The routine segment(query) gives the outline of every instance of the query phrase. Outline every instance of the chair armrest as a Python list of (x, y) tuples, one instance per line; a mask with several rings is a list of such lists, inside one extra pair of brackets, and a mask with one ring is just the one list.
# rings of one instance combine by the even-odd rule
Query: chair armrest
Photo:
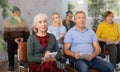
[(59, 63), (66, 63), (67, 59), (65, 57), (61, 57), (61, 58), (57, 60), (61, 62)]
[(24, 66), (25, 68), (29, 68), (29, 63), (27, 62), (23, 62), (18, 60), (18, 61), (20, 65), (20, 66)]
[(68, 59), (72, 62), (75, 62), (77, 60), (73, 57), (65, 54), (63, 56)]

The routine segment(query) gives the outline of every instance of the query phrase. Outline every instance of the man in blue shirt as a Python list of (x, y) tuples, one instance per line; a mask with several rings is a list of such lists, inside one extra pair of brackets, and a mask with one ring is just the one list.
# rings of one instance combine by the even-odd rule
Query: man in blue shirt
[(65, 35), (64, 44), (64, 49), (63, 47), (64, 54), (74, 57), (76, 59), (75, 66), (75, 67), (78, 71), (79, 72), (89, 72), (89, 68), (92, 68), (98, 70), (100, 72), (114, 72), (114, 66), (110, 63), (104, 61), (98, 58), (95, 57), (101, 52), (101, 49), (98, 43), (98, 41), (95, 34), (93, 30), (90, 29), (85, 26), (86, 22), (86, 14), (82, 11), (78, 11), (74, 16), (75, 26), (69, 30), (67, 34)]

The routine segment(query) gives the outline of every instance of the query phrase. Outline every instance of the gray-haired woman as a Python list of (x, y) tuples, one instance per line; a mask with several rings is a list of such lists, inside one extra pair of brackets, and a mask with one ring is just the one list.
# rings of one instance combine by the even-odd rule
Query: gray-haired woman
[[(55, 35), (53, 35), (49, 33), (47, 33), (48, 26), (47, 17), (45, 14), (40, 13), (34, 17), (33, 30), (34, 34), (31, 35), (28, 40), (27, 45), (27, 53), (28, 59), (30, 63), (30, 72), (50, 72), (50, 71), (54, 72), (54, 69), (56, 72), (57, 67), (55, 61), (57, 59), (59, 59), (60, 55), (58, 45), (56, 40), (54, 36)], [(57, 56), (55, 58), (53, 57), (46, 57), (47, 54), (52, 52), (58, 52)]]

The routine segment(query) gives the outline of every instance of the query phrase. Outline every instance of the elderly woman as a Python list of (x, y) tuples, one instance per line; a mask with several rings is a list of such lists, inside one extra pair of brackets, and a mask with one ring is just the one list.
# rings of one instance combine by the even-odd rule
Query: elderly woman
[(59, 48), (62, 48), (62, 44), (63, 42), (62, 41), (66, 32), (66, 28), (62, 25), (62, 21), (59, 13), (55, 12), (52, 14), (52, 26), (51, 24), (48, 28), (48, 32), (54, 34), (58, 42)]
[(96, 34), (98, 38), (98, 40), (105, 43), (105, 48), (109, 50), (110, 52), (110, 61), (116, 68), (116, 63), (120, 62), (120, 34), (118, 26), (118, 24), (113, 21), (114, 17), (114, 15), (111, 11), (107, 11), (105, 14), (104, 19), (104, 21), (100, 23), (96, 32)]
[[(56, 39), (53, 34), (47, 33), (48, 26), (47, 17), (45, 14), (41, 14), (41, 13), (39, 14), (34, 17), (33, 30), (34, 34), (31, 35), (28, 40), (27, 45), (27, 53), (28, 59), (30, 63), (30, 72), (57, 72), (55, 71), (59, 70), (58, 72), (61, 70), (57, 68), (55, 61), (57, 59), (59, 59), (60, 55), (61, 57), (58, 46)], [(57, 52), (57, 55), (54, 57), (46, 57), (47, 54), (52, 52)]]

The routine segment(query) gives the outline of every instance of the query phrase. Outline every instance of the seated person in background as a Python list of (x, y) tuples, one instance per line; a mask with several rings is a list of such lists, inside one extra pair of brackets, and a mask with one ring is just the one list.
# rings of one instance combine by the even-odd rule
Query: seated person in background
[(52, 14), (51, 21), (52, 19), (52, 26), (51, 24), (48, 28), (48, 33), (50, 33), (54, 34), (58, 42), (58, 44), (59, 48), (63, 48), (62, 47), (64, 36), (66, 32), (66, 28), (63, 26), (61, 18), (59, 13), (55, 12)]
[[(53, 34), (47, 33), (48, 26), (47, 17), (45, 14), (41, 14), (41, 13), (39, 14), (34, 17), (33, 30), (34, 34), (30, 35), (30, 36), (27, 43), (27, 52), (28, 60), (30, 64), (30, 72), (53, 72), (57, 71), (58, 72), (62, 72), (62, 70), (58, 69), (56, 65), (55, 60), (60, 58), (61, 56), (60, 51), (58, 47), (58, 45), (56, 39)], [(51, 57), (46, 57), (47, 54), (52, 52), (58, 52), (56, 57), (55, 57), (49, 56)]]
[[(74, 57), (76, 59), (75, 64), (76, 65), (74, 65), (77, 71), (80, 72), (89, 72), (89, 69), (92, 68), (98, 70), (98, 72), (114, 72), (114, 66), (112, 64), (102, 60), (96, 57), (101, 51), (100, 47), (99, 46), (98, 41), (95, 34), (93, 30), (90, 29), (85, 26), (86, 20), (86, 14), (82, 11), (78, 11), (74, 16), (75, 26), (68, 31), (65, 36), (64, 41), (64, 46), (63, 50), (64, 54)], [(71, 66), (73, 66), (73, 62), (70, 62)]]
[(111, 11), (107, 11), (104, 16), (104, 21), (100, 23), (97, 29), (96, 33), (98, 40), (105, 43), (106, 44), (105, 47), (107, 49), (110, 51), (110, 61), (116, 68), (116, 63), (119, 63), (120, 61), (120, 34), (118, 24), (113, 21), (114, 17), (114, 15)]
[(67, 31), (75, 25), (74, 21), (72, 21), (73, 14), (72, 11), (67, 11), (66, 14), (66, 16), (64, 20), (63, 21), (63, 25), (66, 27)]

